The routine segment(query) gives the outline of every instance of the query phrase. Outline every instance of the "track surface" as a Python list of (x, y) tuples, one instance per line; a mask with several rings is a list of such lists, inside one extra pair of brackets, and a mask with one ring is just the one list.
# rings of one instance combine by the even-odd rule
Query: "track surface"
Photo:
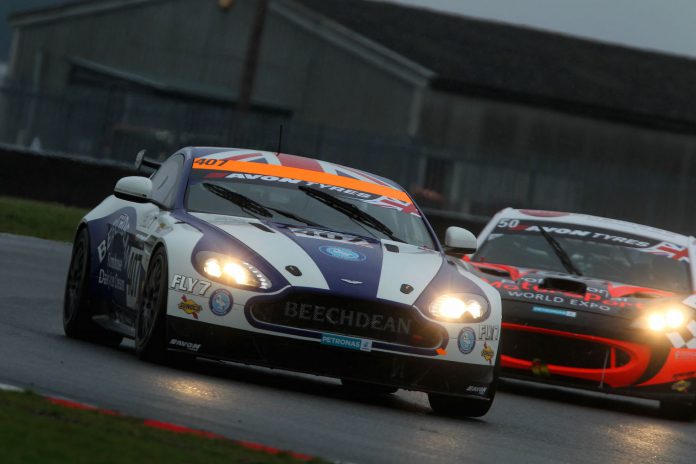
[(598, 395), (520, 383), (509, 385), (497, 397), (493, 409), (483, 420), (459, 420), (437, 417), (430, 412), (425, 394), (406, 392), (371, 400), (350, 397), (333, 380), (264, 369), (204, 362), (177, 369), (144, 363), (137, 360), (128, 341), (118, 349), (108, 349), (64, 337), (61, 322), (62, 293), (71, 247), (67, 244), (0, 234), (0, 382), (31, 388), (42, 393), (67, 397), (137, 416), (169, 421), (226, 435), (332, 459), (359, 463), (562, 462), (586, 463), (637, 462), (696, 463), (696, 423), (676, 422), (660, 418), (654, 402)]

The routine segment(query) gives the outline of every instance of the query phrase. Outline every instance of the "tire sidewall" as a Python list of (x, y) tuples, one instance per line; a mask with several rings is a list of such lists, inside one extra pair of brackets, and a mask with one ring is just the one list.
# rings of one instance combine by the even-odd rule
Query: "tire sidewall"
[[(85, 314), (85, 310), (88, 306), (86, 296), (87, 281), (90, 273), (90, 262), (89, 235), (84, 227), (78, 231), (73, 246), (64, 295), (63, 316), (63, 323), (66, 333), (78, 328), (77, 326), (84, 323), (89, 315)], [(82, 263), (83, 271), (80, 280), (78, 290), (71, 300), (69, 300), (70, 286), (70, 276), (76, 264), (76, 253), (82, 241), (83, 252)], [(69, 304), (73, 307), (68, 309)]]
[(145, 287), (142, 291), (136, 319), (135, 336), (135, 342), (136, 352), (140, 358), (154, 361), (158, 361), (162, 359), (166, 350), (165, 339), (166, 341), (166, 312), (168, 297), (168, 290), (167, 286), (168, 278), (168, 265), (166, 253), (163, 247), (159, 247), (155, 252), (150, 261), (146, 275), (144, 285), (148, 285), (153, 271), (158, 264), (161, 263), (161, 275), (158, 290), (159, 294), (157, 307), (153, 309), (154, 313), (146, 334), (141, 336), (140, 324), (142, 324), (143, 306), (145, 303)]

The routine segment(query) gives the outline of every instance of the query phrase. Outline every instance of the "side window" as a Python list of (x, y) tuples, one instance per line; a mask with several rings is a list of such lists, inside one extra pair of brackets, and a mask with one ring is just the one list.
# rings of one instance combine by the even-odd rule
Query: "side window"
[(152, 177), (152, 199), (168, 207), (172, 206), (176, 192), (180, 175), (183, 165), (183, 156), (179, 155), (175, 155), (162, 164), (162, 165)]

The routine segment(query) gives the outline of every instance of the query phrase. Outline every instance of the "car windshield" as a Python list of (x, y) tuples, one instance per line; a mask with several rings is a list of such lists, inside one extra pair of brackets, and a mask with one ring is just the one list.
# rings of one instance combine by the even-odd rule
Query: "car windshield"
[(672, 243), (610, 230), (569, 224), (539, 223), (521, 221), (514, 219), (501, 219), (478, 252), (472, 257), (472, 261), (511, 265), (519, 267), (568, 273), (567, 268), (549, 242), (541, 233), (540, 226), (554, 239), (570, 259), (574, 267), (584, 276), (680, 293), (691, 293), (688, 249)]
[[(401, 241), (414, 245), (435, 249), (434, 242), (424, 221), (409, 198), (400, 190), (380, 187), (386, 192), (401, 196), (401, 200), (369, 192), (375, 188), (366, 182), (359, 182), (366, 190), (358, 190), (355, 181), (351, 181), (352, 188), (276, 176), (249, 173), (257, 163), (245, 163), (245, 173), (239, 173), (234, 170), (209, 169), (195, 162), (189, 178), (185, 206), (188, 211), (247, 217), (287, 224), (310, 225), (330, 230), (364, 236)], [(320, 196), (322, 192), (331, 196)]]

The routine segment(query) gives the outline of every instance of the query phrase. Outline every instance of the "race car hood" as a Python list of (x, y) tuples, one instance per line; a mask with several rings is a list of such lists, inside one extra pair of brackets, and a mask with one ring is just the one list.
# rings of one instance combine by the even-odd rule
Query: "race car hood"
[(596, 313), (626, 318), (634, 318), (643, 313), (645, 309), (684, 297), (666, 291), (588, 277), (555, 272), (544, 271), (490, 263), (467, 262), (469, 270), (489, 283), (500, 292), (503, 301), (516, 301), (529, 303), (543, 307), (562, 308), (575, 311)]
[[(190, 214), (221, 230), (243, 244), (268, 263), (292, 286), (325, 290), (352, 297), (389, 300), (411, 306), (435, 278), (445, 262), (443, 255), (436, 251), (399, 242), (378, 239), (300, 225), (290, 225), (252, 219), (200, 213)], [(477, 285), (462, 276), (460, 285), (471, 291), (477, 291)]]

